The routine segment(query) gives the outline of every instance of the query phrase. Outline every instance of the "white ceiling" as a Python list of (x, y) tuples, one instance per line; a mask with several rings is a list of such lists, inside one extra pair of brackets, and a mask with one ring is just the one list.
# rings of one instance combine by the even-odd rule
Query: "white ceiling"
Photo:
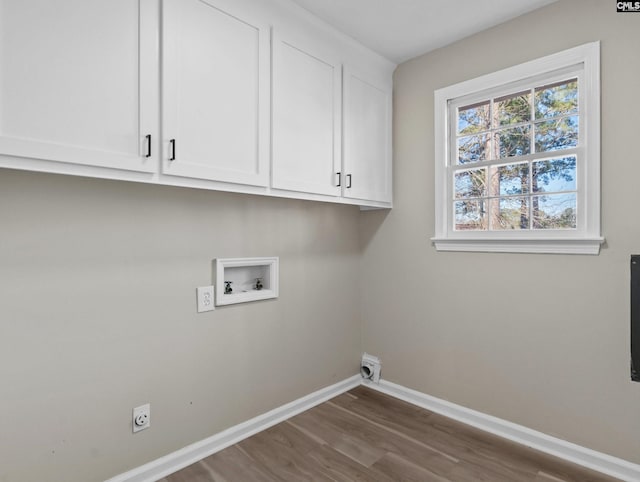
[(557, 0), (292, 0), (361, 43), (392, 61), (399, 63), (496, 25)]

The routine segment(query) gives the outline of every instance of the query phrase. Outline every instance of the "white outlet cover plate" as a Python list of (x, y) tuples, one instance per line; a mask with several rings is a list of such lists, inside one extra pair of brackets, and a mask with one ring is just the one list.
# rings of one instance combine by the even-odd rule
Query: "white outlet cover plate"
[[(146, 404), (141, 406), (135, 407), (133, 410), (132, 422), (133, 432), (135, 433), (150, 427), (150, 404)], [(139, 425), (136, 424), (136, 419), (139, 417), (144, 417), (146, 414), (146, 420), (143, 424)]]
[(197, 287), (197, 313), (205, 312), (215, 310), (214, 295), (214, 286), (206, 286), (202, 287)]

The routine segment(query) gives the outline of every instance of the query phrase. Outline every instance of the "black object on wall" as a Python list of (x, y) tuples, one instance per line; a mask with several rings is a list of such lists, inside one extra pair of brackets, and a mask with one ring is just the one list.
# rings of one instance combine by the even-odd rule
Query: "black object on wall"
[(631, 272), (631, 377), (632, 381), (640, 382), (640, 255), (631, 255), (630, 274)]

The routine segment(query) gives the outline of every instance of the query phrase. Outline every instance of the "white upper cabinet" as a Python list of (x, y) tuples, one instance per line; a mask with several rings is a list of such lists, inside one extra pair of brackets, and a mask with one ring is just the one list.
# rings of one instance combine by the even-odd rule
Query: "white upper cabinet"
[(269, 180), (269, 115), (270, 75), (269, 26), (261, 19), (254, 18), (247, 3), (230, 0), (163, 0), (163, 153), (162, 174), (267, 187)]
[(341, 62), (336, 52), (326, 51), (319, 43), (274, 29), (272, 42), (273, 56), (273, 92), (272, 105), (273, 133), (272, 184), (274, 188), (310, 193), (340, 196), (341, 134)]
[(391, 207), (391, 88), (393, 64), (341, 34), (289, 0), (0, 0), (0, 167), (239, 192), (378, 207)]
[(157, 138), (157, 86), (158, 82), (157, 37), (157, 11), (153, 1), (115, 0), (0, 0), (0, 156), (0, 165), (22, 169), (33, 160), (73, 165), (96, 166), (143, 172), (157, 172), (157, 160), (149, 152)]
[(344, 171), (345, 175), (343, 195), (348, 198), (384, 202), (392, 202), (391, 124), (392, 92), (391, 77), (370, 74), (345, 66), (344, 73)]

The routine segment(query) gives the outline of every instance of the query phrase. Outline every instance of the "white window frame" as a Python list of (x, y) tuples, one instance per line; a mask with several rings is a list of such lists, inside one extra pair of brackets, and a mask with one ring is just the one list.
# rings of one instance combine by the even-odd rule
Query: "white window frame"
[[(434, 94), (435, 132), (435, 236), (431, 239), (438, 251), (514, 252), (520, 253), (598, 254), (604, 240), (600, 232), (600, 42), (593, 42), (437, 90)], [(531, 87), (540, 81), (544, 82), (557, 74), (566, 78), (578, 78), (580, 132), (577, 149), (581, 158), (577, 181), (578, 187), (578, 229), (505, 231), (455, 231), (453, 227), (452, 190), (452, 137), (457, 119), (450, 117), (450, 104), (463, 98), (470, 103), (475, 99), (486, 99), (498, 93), (527, 86)]]

